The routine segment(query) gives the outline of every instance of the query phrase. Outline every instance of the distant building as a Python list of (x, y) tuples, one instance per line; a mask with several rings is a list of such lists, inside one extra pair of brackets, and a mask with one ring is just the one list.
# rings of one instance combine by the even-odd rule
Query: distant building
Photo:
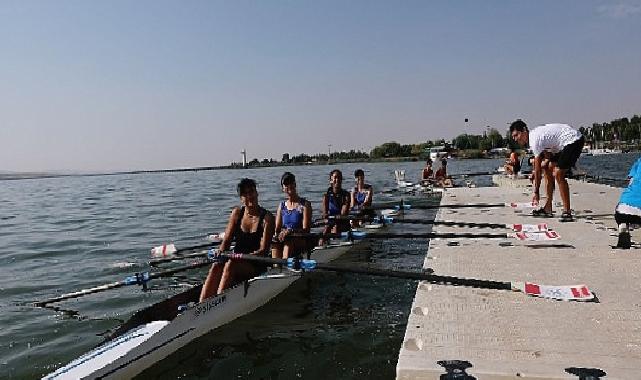
[(505, 156), (506, 156), (512, 151), (508, 148), (494, 148), (490, 150), (489, 153), (492, 156), (500, 156), (498, 157)]

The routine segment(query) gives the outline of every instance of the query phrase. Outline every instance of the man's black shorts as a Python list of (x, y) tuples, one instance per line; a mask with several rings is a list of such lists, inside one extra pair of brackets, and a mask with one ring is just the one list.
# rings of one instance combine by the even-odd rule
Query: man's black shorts
[(582, 151), (584, 144), (585, 140), (582, 135), (579, 139), (572, 143), (567, 145), (563, 148), (561, 152), (552, 156), (551, 161), (556, 163), (558, 168), (565, 170), (568, 170), (576, 165), (576, 163)]

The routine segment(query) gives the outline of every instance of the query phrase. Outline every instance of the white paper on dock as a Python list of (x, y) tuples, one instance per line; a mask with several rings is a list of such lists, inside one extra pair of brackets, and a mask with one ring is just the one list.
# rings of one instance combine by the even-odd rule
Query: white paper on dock
[(518, 232), (540, 232), (547, 231), (549, 226), (545, 223), (541, 223), (539, 224), (512, 224), (511, 227), (513, 231)]
[(534, 233), (530, 232), (516, 232), (513, 236), (520, 240), (525, 241), (543, 241), (558, 240), (560, 237), (556, 231), (550, 230), (551, 231), (538, 232)]
[(513, 203), (509, 203), (509, 206), (515, 209), (519, 210), (534, 209), (538, 207), (538, 205), (534, 204), (531, 202), (511, 202)]

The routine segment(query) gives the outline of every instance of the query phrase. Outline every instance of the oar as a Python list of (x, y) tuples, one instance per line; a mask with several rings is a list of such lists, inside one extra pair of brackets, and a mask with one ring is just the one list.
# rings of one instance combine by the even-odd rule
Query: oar
[(599, 181), (614, 182), (619, 182), (624, 183), (628, 181), (628, 179), (615, 178), (599, 176), (589, 175), (591, 174), (585, 174), (585, 178)]
[(215, 241), (201, 244), (177, 249), (174, 244), (166, 244), (152, 248), (151, 253), (152, 257), (161, 257), (169, 259), (173, 256), (179, 256), (184, 255), (184, 253), (196, 251), (197, 250), (210, 248), (217, 245), (220, 245), (220, 241)]
[(163, 258), (157, 259), (153, 259), (149, 261), (149, 265), (152, 266), (156, 266), (159, 264), (175, 261), (201, 257), (206, 255), (208, 251), (200, 251), (194, 253)]
[(372, 239), (409, 238), (407, 239), (417, 238), (421, 239), (444, 238), (506, 238), (511, 237), (506, 233), (383, 233), (377, 232), (372, 234), (362, 231), (351, 231), (340, 234), (305, 233), (293, 233), (287, 236), (293, 238), (344, 238), (358, 240), (367, 238)]
[(501, 207), (505, 207), (511, 205), (504, 203), (474, 203), (452, 204), (447, 204), (443, 205), (439, 204), (429, 205), (416, 205), (406, 204), (393, 203), (395, 204), (379, 205), (375, 205), (369, 208), (373, 210), (386, 209), (391, 207), (395, 208), (412, 209), (429, 209), (452, 208), (480, 208)]
[(556, 231), (550, 230), (538, 231), (534, 233), (525, 232), (507, 233), (457, 233), (453, 232), (433, 233), (378, 233), (370, 234), (364, 231), (351, 231), (340, 234), (304, 233), (297, 233), (291, 234), (287, 237), (316, 238), (337, 238), (354, 240), (369, 239), (388, 239), (392, 238), (421, 239), (432, 239), (436, 238), (449, 239), (465, 238), (480, 239), (497, 238), (501, 239), (514, 238), (523, 241), (543, 241), (558, 240), (560, 237)]
[(33, 302), (33, 305), (37, 307), (45, 307), (49, 304), (56, 303), (65, 300), (81, 297), (86, 295), (131, 285), (143, 285), (144, 288), (147, 282), (154, 279), (171, 276), (176, 273), (205, 266), (210, 265), (211, 261), (206, 261), (202, 262), (196, 262), (186, 265), (166, 270), (151, 273), (147, 272), (136, 273), (135, 275), (129, 276), (123, 280), (105, 284), (65, 294), (40, 301)]
[[(385, 224), (397, 223), (402, 224), (414, 224), (437, 225), (460, 227), (482, 228), (497, 229), (510, 229), (517, 232), (540, 232), (547, 231), (548, 227), (546, 223), (536, 224), (511, 224), (489, 223), (481, 223), (458, 221), (439, 221), (427, 219), (411, 219), (405, 218), (401, 219), (385, 216), (378, 218), (374, 218), (374, 222), (381, 222)], [(367, 220), (371, 220), (373, 218), (365, 218), (353, 216), (330, 216), (329, 219)]]
[(489, 172), (485, 171), (487, 172), (482, 172), (462, 173), (458, 173), (449, 175), (450, 177), (455, 178), (463, 178), (475, 176), (486, 176), (491, 175), (498, 174), (498, 172)]
[(541, 285), (528, 282), (507, 282), (438, 275), (428, 273), (405, 271), (350, 267), (319, 263), (313, 260), (293, 258), (285, 259), (268, 258), (253, 255), (220, 253), (219, 256), (234, 260), (242, 260), (286, 266), (293, 269), (314, 270), (321, 270), (350, 273), (424, 281), (435, 284), (469, 287), (485, 289), (508, 290), (516, 292), (522, 292), (528, 295), (545, 298), (559, 300), (588, 301), (594, 299), (594, 295), (586, 285), (560, 286), (553, 286)]

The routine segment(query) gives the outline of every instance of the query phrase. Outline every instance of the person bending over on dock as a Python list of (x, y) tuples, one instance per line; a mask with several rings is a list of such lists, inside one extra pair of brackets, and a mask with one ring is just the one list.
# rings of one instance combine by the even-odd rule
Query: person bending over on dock
[[(267, 256), (270, 252), (270, 245), (274, 230), (274, 216), (258, 204), (258, 194), (255, 180), (243, 178), (236, 188), (241, 201), (242, 207), (235, 207), (231, 212), (225, 234), (220, 246), (219, 250), (226, 251), (230, 249), (232, 241), (235, 243), (234, 252), (262, 256)], [(265, 270), (265, 265), (239, 260), (229, 260), (223, 263), (214, 263), (211, 267), (207, 277), (203, 285), (200, 297), (200, 302), (216, 294), (220, 294), (226, 289), (240, 282), (256, 276)]]
[(452, 187), (453, 185), (452, 180), (447, 175), (447, 159), (442, 159), (441, 162), (441, 167), (438, 169), (434, 175), (434, 181), (437, 186), (444, 187)]
[[(552, 217), (552, 205), (554, 190), (554, 179), (558, 185), (563, 205), (563, 211), (559, 222), (570, 222), (574, 220), (571, 211), (569, 186), (566, 179), (566, 172), (575, 165), (581, 153), (584, 143), (584, 138), (579, 131), (565, 124), (546, 124), (538, 127), (529, 132), (526, 123), (519, 119), (510, 124), (510, 132), (513, 139), (522, 146), (529, 145), (535, 155), (534, 166), (533, 203), (537, 205), (540, 199), (541, 172), (546, 177), (546, 193), (547, 197), (545, 205), (537, 210), (533, 211), (533, 216)], [(542, 168), (542, 161), (549, 156), (550, 162), (547, 168)]]
[(303, 233), (309, 233), (311, 228), (312, 212), (311, 203), (298, 195), (295, 176), (289, 172), (285, 172), (281, 178), (281, 184), (283, 193), (285, 193), (287, 199), (281, 202), (277, 208), (275, 232), (277, 241), (274, 245), (272, 252), (273, 258), (288, 258), (297, 256), (306, 251), (312, 244), (308, 244), (309, 239), (301, 238), (288, 238), (288, 235), (294, 232)]
[(425, 185), (428, 185), (433, 183), (433, 174), (434, 176), (433, 167), (433, 162), (429, 157), (426, 162), (425, 168), (422, 171), (421, 183)]
[(629, 185), (622, 192), (618, 203), (615, 209), (615, 220), (618, 225), (619, 231), (619, 236), (616, 248), (629, 249), (631, 245), (629, 230), (629, 224), (641, 225), (641, 157), (635, 161), (630, 170), (628, 176)]
[[(329, 233), (336, 234), (350, 230), (348, 220), (332, 219), (327, 218), (330, 216), (345, 216), (349, 215), (351, 198), (350, 193), (342, 188), (342, 172), (337, 169), (330, 171), (329, 182), (330, 186), (328, 187), (327, 191), (323, 196), (321, 210), (323, 218), (327, 219), (327, 224), (323, 231), (324, 235)], [(326, 239), (321, 238), (318, 244), (323, 245)]]

